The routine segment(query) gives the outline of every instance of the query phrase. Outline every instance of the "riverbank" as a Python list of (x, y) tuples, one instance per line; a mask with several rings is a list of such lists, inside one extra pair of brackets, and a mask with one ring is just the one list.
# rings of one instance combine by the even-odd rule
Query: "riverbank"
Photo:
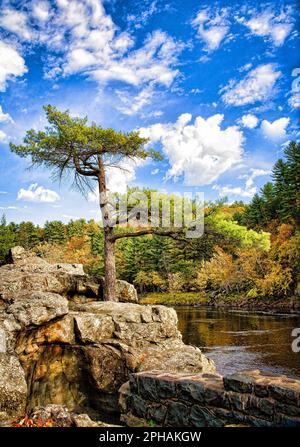
[(161, 304), (167, 306), (206, 306), (230, 308), (255, 310), (264, 311), (280, 311), (296, 313), (300, 313), (300, 296), (294, 296), (277, 299), (273, 298), (249, 298), (242, 294), (221, 294), (213, 297), (203, 293), (191, 292), (185, 293), (179, 292), (181, 293), (151, 293), (141, 296), (139, 300), (139, 304)]

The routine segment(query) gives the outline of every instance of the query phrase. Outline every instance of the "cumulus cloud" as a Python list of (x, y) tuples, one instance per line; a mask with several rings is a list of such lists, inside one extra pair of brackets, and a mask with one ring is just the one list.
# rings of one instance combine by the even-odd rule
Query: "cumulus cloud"
[(265, 136), (271, 139), (281, 139), (285, 137), (286, 135), (286, 129), (290, 121), (290, 119), (285, 117), (283, 117), (271, 122), (267, 120), (263, 120), (261, 126), (262, 131)]
[(15, 34), (22, 39), (29, 40), (33, 37), (33, 33), (27, 24), (27, 15), (23, 12), (8, 8), (6, 8), (1, 11), (0, 16), (0, 27)]
[(52, 203), (57, 201), (60, 200), (60, 196), (54, 191), (49, 189), (47, 189), (42, 186), (40, 186), (37, 183), (31, 184), (27, 190), (22, 188), (18, 191), (17, 199), (21, 200), (35, 202), (39, 202)]
[(251, 14), (251, 18), (248, 20), (244, 17), (239, 17), (238, 21), (246, 26), (250, 30), (251, 34), (258, 36), (264, 37), (271, 40), (275, 46), (281, 46), (284, 42), (292, 30), (293, 26), (291, 15), (291, 12), (288, 8), (286, 11), (282, 11), (277, 14), (273, 11), (269, 10), (259, 13), (255, 11)]
[(13, 77), (21, 76), (28, 71), (26, 67), (24, 59), (13, 46), (12, 44), (7, 43), (3, 41), (0, 41), (0, 92), (5, 91), (7, 79), (8, 80)]
[(169, 37), (165, 32), (159, 31), (155, 31), (147, 37), (142, 47), (127, 54), (115, 59), (111, 59), (102, 65), (100, 64), (89, 72), (89, 75), (103, 85), (110, 80), (118, 80), (137, 87), (147, 83), (158, 84), (169, 87), (179, 72), (177, 69), (172, 68), (172, 65), (175, 64), (178, 53), (184, 47), (176, 43), (173, 38)]
[(245, 179), (245, 186), (219, 185), (213, 185), (213, 189), (218, 191), (220, 196), (224, 197), (225, 196), (235, 196), (247, 198), (251, 198), (257, 191), (257, 187), (253, 185), (256, 177), (269, 175), (272, 171), (261, 169), (251, 169), (249, 174), (244, 175), (239, 177), (239, 179)]
[(170, 167), (166, 175), (166, 179), (172, 178), (176, 180), (179, 176), (183, 175), (185, 184), (189, 186), (203, 185), (208, 184), (214, 181), (223, 173), (240, 161), (242, 156), (243, 133), (235, 126), (228, 127), (223, 130), (221, 126), (224, 116), (220, 114), (217, 114), (205, 119), (200, 116), (196, 117), (194, 123), (189, 124), (192, 119), (191, 114), (187, 113), (181, 115), (175, 123), (163, 124), (157, 124), (144, 128), (139, 129), (142, 136), (149, 138), (153, 142), (161, 142), (163, 149), (169, 160)]
[(250, 71), (243, 80), (230, 80), (227, 86), (223, 87), (221, 90), (223, 101), (228, 105), (240, 106), (253, 103), (260, 101), (265, 101), (270, 98), (274, 91), (276, 80), (281, 76), (281, 72), (276, 70), (275, 66), (270, 63), (268, 64), (263, 64)]
[(240, 124), (244, 127), (251, 129), (257, 127), (259, 119), (254, 115), (252, 114), (245, 114), (247, 115), (243, 115), (239, 121)]
[(0, 107), (0, 123), (7, 122), (13, 122), (12, 118), (11, 117), (8, 113), (4, 113), (1, 104)]
[(226, 18), (227, 13), (225, 9), (222, 9), (213, 11), (210, 9), (203, 9), (205, 10), (200, 10), (195, 18), (192, 22), (192, 26), (197, 30), (197, 36), (205, 42), (207, 51), (212, 51), (218, 49), (221, 43), (229, 32), (229, 26), (228, 22)]
[[(118, 162), (116, 166), (109, 166), (109, 161), (106, 169), (107, 187), (108, 191), (112, 193), (117, 192), (121, 194), (126, 193), (127, 189), (131, 183), (135, 180), (136, 176), (136, 172), (137, 168), (142, 166), (146, 162), (138, 159), (125, 159)], [(90, 192), (88, 195), (88, 202), (98, 202), (99, 198), (98, 189), (94, 192)]]
[[(131, 108), (132, 114), (139, 110), (145, 101), (150, 101), (151, 94), (147, 88), (151, 83), (152, 88), (158, 85), (166, 87), (170, 86), (179, 72), (176, 68), (177, 57), (185, 46), (161, 30), (155, 30), (147, 36), (142, 44), (138, 44), (128, 31), (121, 31), (106, 12), (102, 0), (57, 0), (53, 2), (43, 0), (39, 2), (23, 2), (27, 7), (27, 13), (17, 11), (11, 8), (3, 11), (1, 25), (9, 31), (19, 37), (21, 42), (30, 40), (34, 34), (33, 43), (44, 44), (48, 49), (45, 66), (45, 77), (49, 79), (80, 73), (93, 79), (103, 87), (109, 82), (117, 80), (140, 89), (137, 93)], [(128, 107), (124, 107), (122, 111), (128, 114)], [(14, 61), (12, 54), (9, 60)], [(32, 28), (27, 28), (29, 22)]]
[(38, 3), (34, 2), (32, 6), (32, 13), (33, 17), (39, 20), (40, 22), (45, 23), (48, 19), (50, 15), (50, 6), (48, 2), (46, 1), (39, 1)]

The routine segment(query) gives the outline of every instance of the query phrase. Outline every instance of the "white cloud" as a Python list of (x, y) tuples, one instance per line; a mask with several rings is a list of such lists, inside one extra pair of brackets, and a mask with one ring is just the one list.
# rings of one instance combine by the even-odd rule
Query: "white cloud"
[(247, 189), (244, 188), (239, 186), (234, 187), (230, 185), (226, 185), (222, 186), (218, 185), (213, 185), (213, 189), (218, 191), (221, 197), (230, 196), (232, 195), (241, 197), (250, 198), (256, 193), (256, 189), (255, 187)]
[(281, 13), (277, 14), (273, 11), (268, 10), (261, 13), (254, 12), (249, 20), (247, 20), (243, 17), (239, 18), (238, 21), (248, 27), (248, 28), (253, 35), (259, 36), (267, 38), (271, 40), (275, 46), (281, 46), (284, 42), (287, 37), (290, 33), (293, 27), (290, 11), (281, 11)]
[(4, 131), (0, 130), (0, 142), (5, 142), (7, 137), (6, 133)]
[(1, 104), (0, 107), (0, 123), (3, 122), (13, 122), (12, 118), (11, 117), (8, 113), (4, 113)]
[(292, 109), (296, 109), (300, 108), (300, 92), (294, 92), (296, 93), (292, 93), (288, 101), (289, 105)]
[(54, 191), (49, 189), (47, 189), (42, 186), (38, 186), (38, 185), (39, 184), (35, 183), (30, 185), (30, 186), (27, 190), (22, 188), (19, 190), (17, 198), (20, 200), (35, 202), (40, 202), (51, 203), (60, 200), (60, 196)]
[(119, 98), (124, 105), (117, 108), (124, 114), (129, 116), (137, 113), (138, 112), (151, 101), (154, 91), (153, 87), (151, 85), (144, 88), (134, 97), (130, 96), (127, 92), (117, 90), (117, 94)]
[(50, 6), (48, 2), (46, 1), (39, 1), (38, 3), (34, 2), (32, 8), (32, 13), (33, 17), (37, 19), (41, 22), (43, 23), (47, 21), (49, 17), (50, 13)]
[(13, 33), (24, 40), (31, 40), (33, 36), (31, 29), (27, 25), (27, 18), (26, 14), (20, 11), (15, 11), (17, 10), (7, 8), (2, 10), (0, 16), (0, 27), (4, 28), (4, 29)]
[(283, 117), (271, 122), (267, 120), (263, 120), (261, 126), (262, 131), (267, 138), (274, 139), (274, 140), (284, 138), (286, 135), (286, 129), (290, 121), (290, 119), (285, 117)]
[[(103, 87), (109, 82), (116, 80), (135, 87), (138, 91), (128, 113), (129, 107), (123, 107), (123, 113), (130, 114), (137, 113), (146, 103), (150, 102), (152, 95), (148, 87), (151, 85), (153, 89), (157, 86), (169, 87), (180, 72), (176, 67), (178, 55), (186, 45), (177, 41), (161, 30), (155, 30), (147, 36), (142, 44), (138, 44), (128, 31), (121, 31), (106, 12), (102, 0), (56, 0), (55, 4), (45, 0), (37, 2), (28, 2), (27, 14), (9, 8), (2, 13), (2, 25), (18, 36), (21, 42), (30, 40), (34, 43), (44, 44), (48, 49), (45, 66), (45, 77), (49, 79), (80, 73), (94, 80)], [(16, 74), (13, 69), (11, 74), (18, 75), (24, 72), (17, 59), (19, 69)], [(150, 5), (152, 15), (156, 10), (156, 3)], [(11, 54), (8, 60), (16, 61), (15, 57)], [(30, 22), (31, 28), (27, 27)]]
[(237, 80), (233, 80), (229, 81), (228, 85), (221, 89), (221, 93), (223, 93), (222, 98), (225, 103), (229, 105), (239, 106), (254, 103), (260, 101), (265, 101), (270, 98), (270, 97), (274, 91), (276, 81), (281, 75), (280, 71), (277, 72), (273, 64), (263, 64), (250, 71), (245, 78), (239, 81)]
[(159, 169), (157, 168), (155, 170), (154, 168), (151, 172), (151, 175), (155, 175), (159, 173)]
[(12, 45), (4, 42), (5, 41), (0, 41), (0, 92), (5, 91), (7, 79), (8, 80), (13, 77), (21, 76), (28, 71), (26, 67), (24, 59)]
[(103, 85), (110, 80), (118, 80), (137, 87), (147, 83), (158, 84), (165, 86), (170, 86), (173, 81), (180, 71), (171, 67), (176, 63), (178, 53), (182, 50), (183, 46), (177, 43), (165, 33), (161, 31), (155, 31), (145, 39), (144, 46), (136, 50), (132, 51), (126, 56), (111, 58), (105, 63), (100, 64), (89, 72), (89, 75)]
[(240, 121), (239, 121), (242, 126), (251, 129), (257, 127), (259, 121), (257, 117), (255, 115), (251, 114), (246, 114), (241, 117)]
[[(127, 189), (131, 183), (135, 180), (136, 176), (136, 169), (144, 164), (145, 162), (144, 160), (140, 160), (122, 159), (115, 167), (109, 166), (109, 161), (107, 164), (106, 170), (107, 188), (109, 192), (117, 192), (122, 194), (126, 193)], [(88, 201), (98, 203), (99, 197), (97, 188), (96, 191), (88, 193)]]
[(218, 49), (221, 43), (229, 32), (229, 27), (228, 22), (226, 19), (226, 10), (224, 9), (218, 10), (213, 12), (209, 9), (199, 11), (196, 17), (192, 22), (192, 26), (197, 29), (197, 33), (200, 38), (205, 42), (207, 51), (212, 51)]
[(272, 171), (261, 169), (251, 169), (250, 171), (251, 173), (239, 177), (239, 179), (245, 179), (245, 183), (244, 187), (239, 186), (225, 185), (213, 185), (213, 189), (218, 191), (220, 196), (224, 197), (225, 196), (237, 196), (247, 198), (251, 198), (257, 191), (257, 187), (253, 185), (256, 177), (269, 175)]
[(251, 67), (252, 69), (252, 63), (246, 63), (244, 66), (240, 67), (239, 72), (244, 72), (250, 70)]
[(194, 124), (189, 124), (192, 118), (193, 117), (188, 113), (181, 115), (174, 124), (156, 124), (146, 128), (140, 128), (141, 136), (150, 138), (152, 142), (160, 141), (171, 165), (166, 175), (166, 179), (173, 178), (176, 180), (179, 176), (184, 175), (184, 183), (189, 186), (203, 185), (208, 184), (216, 180), (219, 176), (241, 160), (242, 154), (243, 133), (235, 126), (231, 126), (222, 130), (221, 125), (224, 117), (220, 113), (205, 119), (200, 116), (196, 117)]

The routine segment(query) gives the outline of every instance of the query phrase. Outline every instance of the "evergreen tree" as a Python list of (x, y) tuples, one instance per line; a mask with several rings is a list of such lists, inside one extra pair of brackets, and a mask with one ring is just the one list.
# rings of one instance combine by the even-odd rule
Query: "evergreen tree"
[(5, 215), (3, 215), (0, 222), (0, 264), (5, 262), (10, 248), (12, 248), (15, 244), (15, 235), (11, 227), (7, 223)]
[(60, 221), (46, 221), (45, 224), (45, 238), (47, 242), (52, 243), (59, 244), (63, 244), (66, 240), (66, 229), (64, 224)]

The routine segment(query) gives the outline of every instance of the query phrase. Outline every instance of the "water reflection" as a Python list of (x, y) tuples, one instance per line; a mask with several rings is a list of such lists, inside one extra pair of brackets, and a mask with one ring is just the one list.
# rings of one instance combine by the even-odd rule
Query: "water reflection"
[(183, 335), (184, 342), (198, 346), (209, 357), (215, 361), (218, 371), (222, 374), (232, 373), (238, 370), (259, 368), (271, 372), (295, 374), (300, 376), (300, 353), (293, 353), (291, 349), (292, 338), (291, 333), (293, 328), (300, 327), (300, 315), (259, 313), (209, 308), (180, 307), (176, 309), (179, 321), (179, 328)]

